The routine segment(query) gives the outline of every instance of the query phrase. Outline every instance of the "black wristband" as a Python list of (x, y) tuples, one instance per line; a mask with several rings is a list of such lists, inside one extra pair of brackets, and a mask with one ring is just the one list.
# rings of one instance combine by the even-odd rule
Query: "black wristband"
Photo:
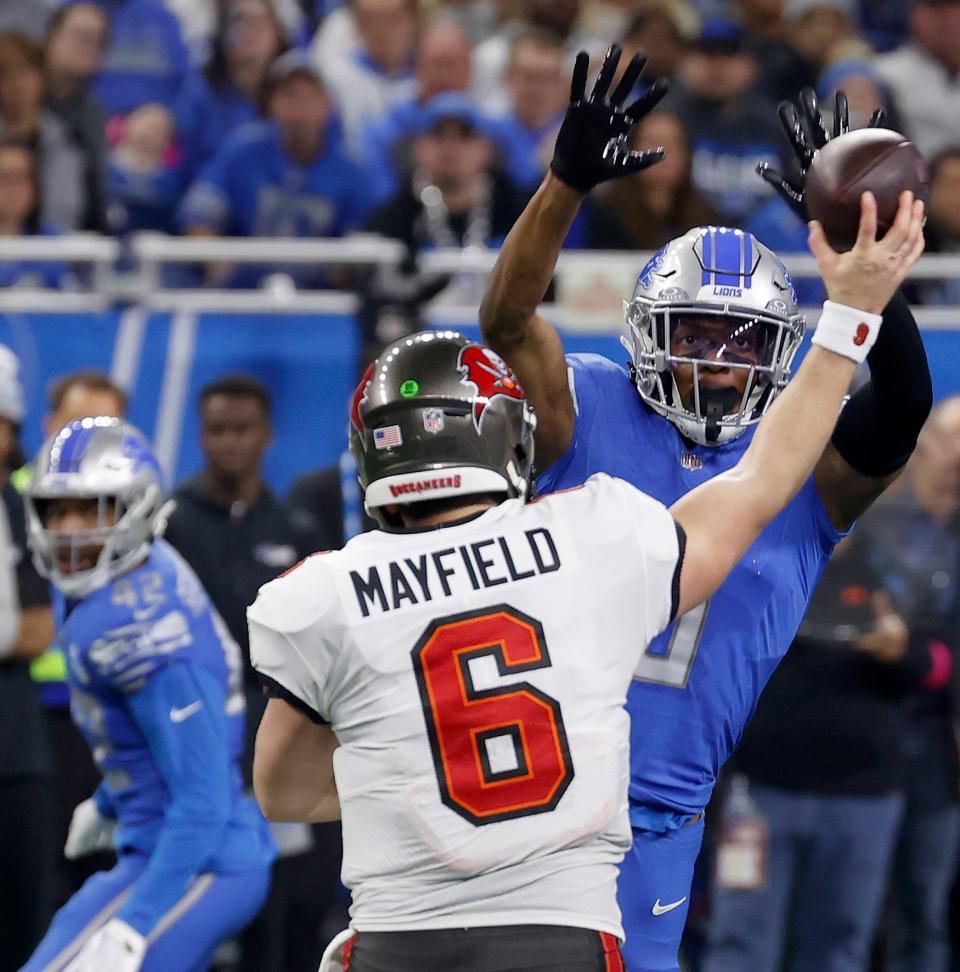
[(918, 436), (932, 406), (932, 384), (922, 340), (910, 307), (902, 293), (898, 292), (884, 310), (881, 331), (867, 358), (872, 379), (854, 394), (842, 411), (832, 438), (833, 445), (848, 464), (865, 476), (879, 478), (892, 474), (905, 464), (915, 448)]

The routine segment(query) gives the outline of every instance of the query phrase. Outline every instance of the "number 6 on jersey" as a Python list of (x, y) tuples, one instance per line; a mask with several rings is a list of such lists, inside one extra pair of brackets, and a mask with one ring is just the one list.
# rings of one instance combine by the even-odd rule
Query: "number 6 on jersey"
[[(448, 616), (430, 623), (411, 653), (426, 720), (426, 725), (443, 803), (473, 824), (480, 825), (554, 810), (573, 777), (574, 773), (559, 702), (525, 681), (486, 689), (475, 688), (470, 663), (485, 656), (494, 658), (499, 676), (551, 667), (541, 624), (504, 604), (494, 608)], [(491, 752), (505, 752), (514, 754), (510, 766), (494, 767)]]

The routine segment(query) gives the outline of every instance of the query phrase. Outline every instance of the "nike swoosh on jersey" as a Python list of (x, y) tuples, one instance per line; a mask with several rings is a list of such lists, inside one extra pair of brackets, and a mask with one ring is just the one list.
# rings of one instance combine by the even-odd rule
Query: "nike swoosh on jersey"
[(665, 905), (660, 905), (660, 899), (658, 898), (652, 908), (652, 914), (655, 916), (659, 916), (674, 910), (684, 903), (687, 899), (685, 895), (684, 897), (672, 903)]
[(202, 700), (198, 700), (188, 705), (180, 708), (172, 707), (169, 714), (171, 722), (175, 723), (181, 723), (190, 717), (202, 708), (203, 704)]

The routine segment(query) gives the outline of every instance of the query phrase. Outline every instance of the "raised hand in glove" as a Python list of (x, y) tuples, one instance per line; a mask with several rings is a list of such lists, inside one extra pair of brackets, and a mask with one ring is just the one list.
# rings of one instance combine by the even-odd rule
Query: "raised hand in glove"
[[(756, 172), (770, 184), (804, 222), (810, 220), (806, 210), (804, 197), (807, 174), (815, 153), (832, 139), (847, 133), (850, 129), (847, 97), (841, 89), (836, 92), (832, 130), (829, 134), (823, 119), (816, 94), (811, 88), (805, 88), (799, 94), (797, 107), (790, 101), (782, 101), (778, 107), (778, 116), (798, 162), (800, 175), (798, 179), (790, 179), (766, 162), (758, 163)], [(878, 108), (869, 119), (868, 127), (883, 127), (886, 119), (884, 111)]]
[(666, 93), (667, 85), (663, 80), (654, 81), (646, 91), (627, 107), (622, 106), (638, 81), (646, 61), (640, 54), (634, 56), (612, 94), (608, 93), (621, 56), (620, 46), (612, 45), (606, 55), (588, 99), (585, 94), (589, 57), (583, 50), (577, 56), (572, 78), (570, 102), (557, 137), (551, 169), (560, 180), (583, 194), (602, 182), (642, 170), (661, 160), (664, 153), (662, 148), (645, 151), (630, 151), (628, 138), (631, 128), (654, 108)]

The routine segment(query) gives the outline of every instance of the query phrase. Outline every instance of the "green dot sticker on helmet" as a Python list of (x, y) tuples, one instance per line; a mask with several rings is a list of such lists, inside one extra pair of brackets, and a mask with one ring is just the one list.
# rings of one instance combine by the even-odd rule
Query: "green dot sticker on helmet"
[(420, 390), (420, 383), (413, 379), (407, 379), (402, 382), (399, 387), (399, 393), (402, 398), (411, 398), (417, 395)]

